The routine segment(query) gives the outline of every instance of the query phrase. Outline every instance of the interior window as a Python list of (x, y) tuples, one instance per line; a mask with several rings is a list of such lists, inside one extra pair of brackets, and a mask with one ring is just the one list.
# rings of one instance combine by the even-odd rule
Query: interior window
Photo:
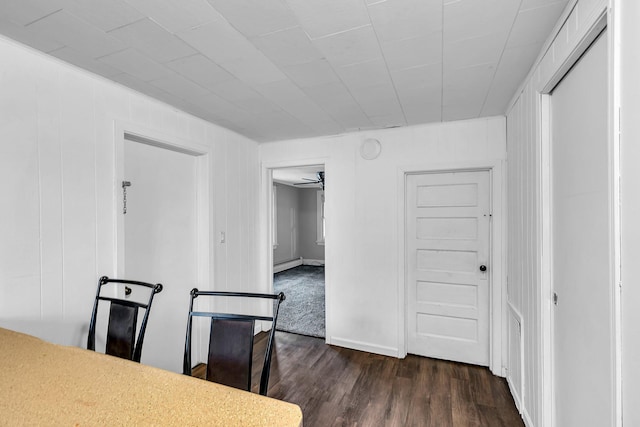
[(277, 187), (273, 184), (271, 214), (272, 222), (271, 226), (272, 240), (274, 250), (278, 245), (277, 238)]
[(317, 193), (317, 239), (316, 243), (320, 245), (324, 245), (325, 239), (325, 198), (324, 191), (320, 190)]

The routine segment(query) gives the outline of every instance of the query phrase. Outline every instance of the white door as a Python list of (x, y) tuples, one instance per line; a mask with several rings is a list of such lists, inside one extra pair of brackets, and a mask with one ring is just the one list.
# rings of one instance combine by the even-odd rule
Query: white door
[(191, 155), (142, 143), (124, 140), (124, 178), (132, 184), (127, 189), (126, 214), (120, 213), (124, 218), (124, 274), (127, 279), (163, 284), (164, 290), (155, 297), (146, 333), (141, 362), (181, 373), (190, 290), (197, 284), (196, 207), (196, 157)]
[(490, 204), (490, 180), (489, 171), (430, 173), (407, 176), (406, 212), (408, 339), (408, 352), (424, 356), (488, 366), (489, 362), (489, 296), (491, 272), (489, 242), (491, 213)]
[(612, 273), (610, 215), (608, 132), (608, 118), (607, 37), (605, 32), (592, 45), (580, 60), (556, 87), (551, 96), (551, 204), (552, 276), (553, 290), (558, 297), (553, 314), (553, 361), (555, 426), (559, 427), (612, 425), (612, 387), (614, 375), (612, 359)]

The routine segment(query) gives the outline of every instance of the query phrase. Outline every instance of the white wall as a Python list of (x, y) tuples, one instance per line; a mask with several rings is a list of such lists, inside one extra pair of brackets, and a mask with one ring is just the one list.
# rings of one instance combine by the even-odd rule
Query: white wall
[(540, 426), (551, 425), (549, 398), (551, 393), (549, 372), (543, 369), (543, 355), (550, 350), (543, 342), (543, 326), (548, 323), (548, 316), (543, 314), (550, 303), (550, 293), (545, 291), (543, 279), (542, 252), (541, 240), (543, 231), (541, 197), (541, 162), (542, 126), (540, 93), (546, 85), (564, 71), (570, 58), (581, 41), (605, 10), (608, 4), (607, 0), (580, 0), (570, 2), (565, 14), (566, 22), (549, 36), (549, 48), (535, 65), (507, 113), (508, 191), (508, 264), (509, 344), (509, 368), (507, 378), (527, 426)]
[[(212, 151), (210, 173), (212, 191), (209, 250), (213, 257), (207, 270), (214, 283), (199, 283), (200, 288), (214, 287), (218, 289), (254, 289), (257, 278), (255, 266), (257, 262), (257, 209), (259, 173), (257, 143), (118, 85), (5, 39), (0, 39), (0, 141), (0, 177), (4, 188), (0, 208), (0, 325), (32, 333), (55, 342), (85, 346), (87, 329), (98, 277), (104, 275), (115, 276), (115, 207), (113, 198), (115, 181), (115, 123), (128, 123), (183, 142), (209, 146)], [(220, 232), (226, 232), (226, 243), (220, 243)], [(186, 313), (187, 307), (174, 307)]]
[(640, 1), (617, 1), (615, 10), (621, 25), (621, 84), (620, 88), (621, 98), (621, 166), (621, 245), (622, 269), (621, 273), (622, 289), (622, 337), (623, 421), (625, 426), (636, 426), (640, 424), (640, 339), (640, 193), (638, 189), (640, 181), (640, 99), (640, 51), (637, 44), (640, 39)]
[(273, 265), (294, 260), (300, 258), (299, 237), (300, 214), (299, 211), (299, 190), (293, 187), (276, 183), (276, 201), (277, 205), (276, 212), (277, 234), (277, 246), (273, 252)]
[[(404, 198), (398, 191), (400, 168), (430, 169), (436, 165), (474, 163), (505, 158), (505, 121), (502, 117), (347, 134), (331, 137), (292, 140), (259, 145), (260, 159), (264, 169), (295, 165), (324, 163), (326, 175), (326, 244), (325, 249), (326, 273), (327, 341), (333, 344), (390, 355), (402, 354), (398, 317), (399, 313), (398, 287), (405, 285), (398, 282), (399, 269), (404, 269), (398, 255), (399, 236), (398, 213)], [(367, 137), (379, 138), (383, 150), (376, 160), (363, 160), (359, 154), (360, 143)], [(262, 222), (261, 264), (269, 262), (268, 223)], [(262, 210), (268, 209), (268, 174), (263, 171)], [(261, 272), (263, 287), (268, 288), (268, 271)]]

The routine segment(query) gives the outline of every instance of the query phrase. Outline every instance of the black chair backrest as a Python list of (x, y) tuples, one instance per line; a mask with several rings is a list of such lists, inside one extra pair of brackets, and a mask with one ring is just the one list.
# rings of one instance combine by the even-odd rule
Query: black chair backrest
[[(151, 307), (155, 295), (163, 290), (162, 284), (153, 284), (137, 281), (118, 279), (113, 279), (103, 276), (99, 280), (90, 323), (87, 344), (87, 349), (95, 351), (96, 320), (99, 304), (102, 300), (110, 304), (105, 353), (111, 355), (130, 360), (140, 362), (142, 347), (148, 319)], [(129, 286), (137, 286), (150, 288), (148, 303), (138, 302), (126, 299), (130, 289)], [(109, 283), (122, 284), (126, 285), (125, 298), (107, 297), (101, 295), (102, 287)], [(136, 337), (138, 314), (143, 308), (144, 312), (142, 321)]]
[[(192, 366), (191, 361), (192, 317), (209, 317), (211, 321), (206, 377), (207, 380), (249, 391), (251, 390), (251, 381), (254, 333), (256, 320), (268, 321), (272, 322), (264, 357), (259, 392), (262, 396), (267, 394), (273, 344), (280, 303), (285, 300), (285, 296), (282, 292), (278, 294), (269, 294), (234, 292), (199, 291), (195, 287), (191, 292), (188, 321), (186, 334), (183, 367), (183, 374), (191, 375)], [(200, 296), (258, 298), (275, 300), (272, 316), (193, 311), (194, 299)]]

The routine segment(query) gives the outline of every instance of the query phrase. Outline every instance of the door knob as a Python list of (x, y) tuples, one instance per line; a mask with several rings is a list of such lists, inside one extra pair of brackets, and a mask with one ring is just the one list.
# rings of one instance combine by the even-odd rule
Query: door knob
[(486, 265), (480, 265), (479, 269), (481, 272), (485, 272), (487, 269)]

